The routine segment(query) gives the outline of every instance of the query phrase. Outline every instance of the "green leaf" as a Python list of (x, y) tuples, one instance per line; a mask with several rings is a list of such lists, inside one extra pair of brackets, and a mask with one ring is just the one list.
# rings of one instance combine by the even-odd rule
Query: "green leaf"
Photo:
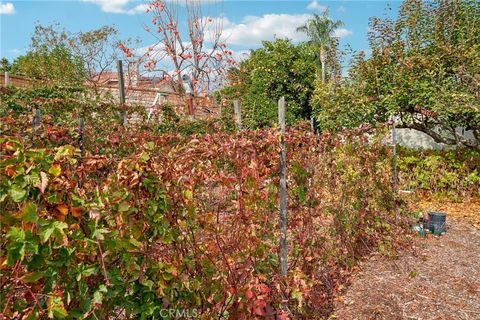
[(48, 203), (53, 204), (59, 204), (61, 201), (61, 194), (56, 192), (48, 192), (46, 196)]
[(62, 236), (64, 234), (63, 229), (65, 229), (69, 226), (64, 222), (60, 221), (55, 221), (45, 224), (40, 228), (39, 235), (42, 243), (44, 243), (48, 241), (53, 233), (55, 232), (54, 236), (58, 237)]
[(126, 202), (121, 202), (118, 207), (118, 211), (121, 212), (126, 212), (130, 209), (130, 205)]
[(139, 159), (141, 163), (146, 163), (150, 158), (149, 154), (145, 152), (142, 152)]
[(152, 290), (152, 288), (154, 284), (155, 283), (151, 280), (149, 279), (144, 281), (143, 280), (142, 285), (143, 285), (147, 287), (151, 290)]
[(184, 190), (183, 194), (185, 198), (185, 199), (190, 200), (194, 199), (193, 198), (193, 193), (192, 191), (187, 189), (188, 190)]
[(65, 157), (69, 157), (73, 156), (75, 152), (75, 148), (73, 146), (69, 145), (64, 145), (66, 146), (61, 146), (58, 150), (54, 158), (55, 161)]
[(0, 195), (0, 203), (2, 203), (6, 198), (7, 197), (7, 193), (3, 193), (3, 191)]
[(76, 280), (79, 281), (83, 278), (89, 277), (90, 276), (94, 274), (98, 271), (96, 266), (92, 266), (85, 268), (83, 264), (82, 264), (79, 269), (79, 272), (76, 277)]
[(6, 238), (10, 240), (12, 242), (23, 242), (25, 239), (25, 232), (24, 230), (17, 227), (12, 227), (7, 233)]
[(54, 176), (57, 177), (61, 174), (62, 170), (60, 165), (58, 164), (54, 164), (49, 168), (48, 173), (49, 173)]
[(25, 231), (21, 229), (16, 227), (12, 227), (7, 233), (6, 237), (9, 241), (7, 248), (7, 264), (11, 266), (15, 264), (18, 261), (22, 261), (25, 255), (25, 237), (26, 239)]
[(109, 232), (109, 230), (108, 229), (100, 228), (99, 229), (95, 229), (92, 235), (92, 238), (96, 238), (98, 240), (104, 240), (104, 238), (103, 234), (105, 234)]
[(27, 194), (27, 190), (15, 184), (10, 188), (9, 193), (9, 194), (13, 201), (19, 203), (17, 202), (22, 202), (25, 198)]
[(154, 147), (155, 147), (154, 142), (150, 141), (145, 144), (145, 149), (151, 151), (153, 151)]
[(142, 247), (142, 243), (135, 239), (136, 238), (132, 238), (129, 240), (130, 244), (131, 244), (138, 248), (141, 248)]
[(49, 225), (41, 227), (39, 232), (40, 240), (41, 238), (41, 243), (44, 243), (48, 241), (55, 228), (53, 225), (54, 224), (49, 224)]
[(297, 300), (298, 302), (299, 309), (300, 308), (302, 308), (303, 301), (303, 297), (301, 292), (297, 290), (294, 290), (291, 295), (292, 297), (293, 298)]
[(37, 209), (37, 205), (33, 203), (29, 202), (30, 203), (27, 203), (23, 206), (22, 211), (21, 219), (26, 222), (33, 223), (35, 223), (38, 219)]
[(36, 272), (31, 272), (27, 274), (22, 277), (22, 281), (25, 283), (28, 283), (35, 282), (42, 278), (45, 274), (45, 272), (43, 271), (34, 271)]
[(63, 319), (63, 318), (67, 317), (68, 314), (65, 308), (62, 300), (61, 297), (55, 296), (50, 296), (47, 303), (48, 307), (48, 317), (52, 319), (57, 318)]
[(107, 290), (106, 286), (102, 284), (103, 285), (100, 285), (98, 290), (94, 292), (93, 301), (94, 304), (99, 304), (102, 302), (104, 295), (102, 294), (107, 292)]
[(103, 294), (101, 292), (97, 291), (95, 291), (93, 297), (93, 303), (96, 304), (100, 304), (102, 302), (103, 298)]

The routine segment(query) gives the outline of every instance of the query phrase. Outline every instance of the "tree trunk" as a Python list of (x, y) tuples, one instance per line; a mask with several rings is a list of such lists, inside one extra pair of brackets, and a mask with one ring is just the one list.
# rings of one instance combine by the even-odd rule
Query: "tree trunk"
[(320, 49), (320, 53), (321, 71), (321, 77), (322, 83), (325, 83), (325, 55), (324, 48), (323, 44), (321, 44)]

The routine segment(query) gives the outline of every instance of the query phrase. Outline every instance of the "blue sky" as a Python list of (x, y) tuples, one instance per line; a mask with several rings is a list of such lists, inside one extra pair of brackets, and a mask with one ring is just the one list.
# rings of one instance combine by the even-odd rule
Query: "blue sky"
[[(349, 44), (354, 50), (368, 50), (367, 32), (369, 16), (395, 16), (401, 3), (400, 1), (323, 1), (317, 0), (301, 1), (221, 1), (208, 0), (210, 4), (205, 8), (208, 15), (214, 16), (224, 15), (224, 33), (230, 48), (237, 52), (259, 47), (262, 40), (271, 40), (275, 37), (282, 38), (287, 37), (297, 41), (305, 39), (302, 34), (295, 32), (296, 27), (300, 25), (313, 13), (319, 13), (328, 7), (331, 18), (344, 21), (345, 25), (338, 33), (342, 46)], [(150, 24), (151, 18), (143, 8), (146, 2), (125, 0), (16, 1), (0, 1), (0, 56), (11, 60), (27, 51), (35, 22), (46, 24), (58, 22), (71, 32), (86, 31), (106, 25), (116, 25), (120, 33), (120, 38), (139, 37), (145, 47), (154, 43), (154, 38), (144, 30), (144, 24)], [(182, 15), (180, 10), (180, 21)]]

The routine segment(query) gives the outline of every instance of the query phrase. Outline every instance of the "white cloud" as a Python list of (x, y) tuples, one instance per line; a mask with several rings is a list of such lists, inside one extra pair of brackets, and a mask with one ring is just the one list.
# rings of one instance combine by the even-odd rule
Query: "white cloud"
[(13, 49), (9, 49), (8, 52), (14, 55), (20, 55), (23, 51), (22, 49), (14, 48)]
[(128, 4), (129, 0), (84, 0), (82, 1), (94, 3), (100, 6), (102, 11), (110, 13), (124, 13), (125, 11), (124, 7)]
[(261, 16), (246, 16), (241, 23), (234, 23), (225, 18), (223, 21), (223, 34), (226, 38), (228, 43), (242, 45), (256, 45), (261, 44), (262, 40), (272, 40), (275, 38), (287, 38), (297, 40), (304, 40), (306, 39), (304, 34), (296, 32), (296, 28), (305, 23), (311, 16), (307, 14), (298, 14), (294, 15), (286, 14), (268, 14)]
[(1, 3), (0, 1), (0, 14), (3, 14), (10, 15), (15, 13), (15, 8), (13, 4), (14, 3)]
[(324, 11), (328, 8), (326, 6), (322, 5), (319, 4), (317, 0), (313, 0), (307, 7), (307, 9), (314, 11)]
[[(132, 8), (128, 8), (130, 3), (135, 2), (134, 0), (82, 0), (82, 1), (96, 4), (100, 6), (102, 11), (109, 13), (128, 14), (132, 15), (136, 14), (145, 13), (147, 8), (150, 6), (146, 3), (139, 4)], [(175, 0), (165, 0), (168, 2), (172, 2), (176, 5), (178, 4), (183, 5), (187, 2), (192, 0), (185, 0), (185, 2), (181, 1)], [(199, 1), (203, 3), (213, 3), (221, 0), (194, 0)]]
[(108, 13), (128, 14), (135, 15), (133, 14), (145, 13), (149, 5), (145, 3), (141, 4), (129, 9), (128, 5), (132, 0), (83, 0), (84, 2), (88, 2), (96, 4), (100, 6), (101, 10)]
[(150, 6), (147, 4), (140, 4), (135, 7), (127, 11), (128, 14), (138, 14), (145, 13), (147, 9)]
[[(267, 14), (262, 16), (247, 16), (239, 23), (232, 22), (227, 18), (223, 18), (223, 36), (228, 44), (252, 46), (260, 45), (263, 40), (274, 40), (274, 38), (287, 38), (296, 41), (304, 41), (308, 39), (305, 34), (295, 30), (312, 17), (308, 14)], [(349, 30), (342, 28), (335, 30), (334, 36), (340, 38), (348, 36), (353, 33)]]
[(333, 34), (334, 37), (341, 38), (349, 36), (353, 34), (353, 32), (347, 29), (343, 28), (339, 28), (338, 30), (337, 28)]
[(343, 6), (339, 6), (341, 7), (338, 7), (337, 11), (341, 13), (342, 13), (346, 12), (346, 8)]

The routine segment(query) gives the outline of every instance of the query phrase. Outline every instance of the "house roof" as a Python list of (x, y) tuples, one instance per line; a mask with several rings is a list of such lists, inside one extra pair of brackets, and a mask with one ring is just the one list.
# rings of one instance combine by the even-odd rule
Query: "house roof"
[[(157, 89), (163, 92), (176, 92), (175, 81), (169, 77), (158, 77), (144, 76), (140, 76), (136, 81), (136, 83), (131, 85), (133, 87), (149, 89)], [(101, 85), (106, 85), (114, 83), (118, 83), (118, 76), (117, 72), (104, 72), (98, 76), (98, 83)], [(94, 79), (96, 80), (96, 76)]]
[(99, 75), (95, 75), (92, 80), (96, 80), (98, 77), (98, 83), (101, 84), (105, 84), (111, 81), (118, 81), (118, 77), (116, 72), (104, 72)]

